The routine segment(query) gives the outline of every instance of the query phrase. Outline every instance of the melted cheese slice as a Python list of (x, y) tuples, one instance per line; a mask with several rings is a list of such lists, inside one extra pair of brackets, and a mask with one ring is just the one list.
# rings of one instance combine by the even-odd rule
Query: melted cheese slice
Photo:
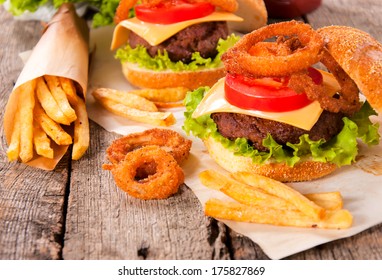
[(137, 34), (141, 37), (145, 39), (149, 44), (153, 46), (157, 45), (161, 43), (175, 34), (184, 29), (192, 25), (204, 22), (219, 21), (234, 21), (238, 22), (243, 21), (243, 19), (231, 13), (223, 12), (216, 12), (204, 17), (181, 22), (172, 24), (165, 24), (167, 25), (149, 23), (141, 21), (135, 17), (133, 18), (122, 21), (117, 25), (114, 31), (113, 36), (111, 47), (111, 51), (115, 49), (126, 43), (127, 42), (130, 31), (132, 31)]
[[(242, 109), (230, 104), (225, 98), (224, 86), (225, 78), (222, 78), (213, 86), (205, 96), (192, 115), (193, 119), (206, 114), (209, 114), (219, 112), (224, 112), (244, 114), (276, 121), (284, 123), (306, 130), (310, 130), (317, 121), (323, 111), (319, 103), (315, 101), (308, 105), (300, 109), (286, 112), (268, 112), (253, 110), (248, 110)], [(340, 87), (334, 77), (330, 74), (324, 71), (320, 71), (323, 75), (324, 85), (328, 94), (333, 95), (340, 89)]]

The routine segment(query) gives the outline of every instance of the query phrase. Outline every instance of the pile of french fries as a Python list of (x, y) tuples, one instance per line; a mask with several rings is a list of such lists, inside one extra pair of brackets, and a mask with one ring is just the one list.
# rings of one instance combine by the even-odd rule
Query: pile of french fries
[(183, 87), (177, 87), (175, 88), (151, 89), (140, 89), (128, 91), (122, 91), (106, 88), (98, 88), (91, 93), (94, 97), (104, 108), (113, 113), (131, 120), (144, 123), (161, 126), (169, 126), (177, 122), (172, 112), (161, 112), (160, 109), (179, 107), (183, 105), (182, 101), (187, 93), (188, 89)]
[[(77, 160), (81, 158), (89, 146), (89, 122), (85, 102), (81, 97), (77, 95), (76, 88), (72, 80), (67, 78), (46, 75), (35, 79), (23, 84), (16, 89), (17, 99), (17, 109), (14, 118), (13, 130), (10, 143), (7, 152), (8, 160), (13, 161), (20, 159), (23, 162), (27, 162), (33, 159), (36, 154), (43, 157), (51, 159), (54, 157), (54, 150), (52, 141), (58, 145), (68, 145), (73, 144), (72, 155), (72, 159)], [(74, 133), (73, 137), (68, 133), (70, 124), (74, 124)]]
[(232, 173), (227, 176), (218, 172), (211, 170), (207, 170), (200, 173), (199, 177), (202, 183), (207, 187), (220, 191), (232, 199), (223, 200), (214, 198), (207, 201), (205, 205), (205, 214), (214, 218), (254, 223), (267, 224), (282, 226), (304, 227), (328, 229), (344, 229), (349, 228), (352, 224), (353, 217), (348, 210), (343, 209), (343, 201), (340, 192), (313, 193), (304, 195), (292, 188), (282, 183), (266, 177), (249, 173), (243, 172)]

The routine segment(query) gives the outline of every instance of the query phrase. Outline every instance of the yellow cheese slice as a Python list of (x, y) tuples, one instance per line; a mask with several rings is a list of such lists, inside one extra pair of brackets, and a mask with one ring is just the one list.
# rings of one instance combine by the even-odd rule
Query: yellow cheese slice
[[(310, 130), (317, 121), (323, 111), (319, 104), (316, 100), (309, 105), (297, 110), (285, 112), (268, 112), (253, 110), (248, 110), (242, 109), (230, 104), (225, 98), (224, 87), (225, 78), (222, 78), (213, 86), (205, 96), (192, 115), (193, 119), (206, 114), (209, 114), (219, 112), (226, 112), (244, 114), (276, 121), (284, 123), (306, 130)], [(324, 71), (320, 71), (323, 75), (324, 85), (328, 93), (332, 95), (340, 89), (339, 85), (332, 75)]]
[(234, 21), (239, 22), (244, 20), (242, 18), (231, 13), (223, 12), (218, 12), (216, 11), (211, 14), (204, 17), (181, 22), (172, 24), (166, 24), (166, 25), (143, 22), (136, 18), (136, 17), (122, 21), (118, 24), (114, 30), (112, 42), (111, 47), (111, 51), (119, 47), (127, 42), (130, 30), (132, 31), (140, 36), (146, 40), (149, 44), (153, 46), (157, 45), (161, 43), (175, 34), (184, 29), (192, 25), (204, 22), (219, 21)]

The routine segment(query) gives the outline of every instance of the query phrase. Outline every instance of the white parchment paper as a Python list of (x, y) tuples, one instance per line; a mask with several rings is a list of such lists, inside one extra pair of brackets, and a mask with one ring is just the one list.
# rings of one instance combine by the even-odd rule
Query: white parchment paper
[[(378, 146), (368, 149), (362, 146), (360, 152), (361, 156), (357, 164), (342, 168), (330, 175), (321, 179), (310, 182), (288, 184), (303, 193), (334, 191), (340, 191), (344, 199), (344, 208), (349, 210), (353, 215), (355, 224), (348, 230), (327, 230), (304, 228), (280, 227), (276, 226), (242, 223), (222, 220), (225, 224), (235, 231), (248, 237), (258, 244), (271, 259), (280, 259), (330, 241), (351, 236), (382, 222), (382, 143)], [(89, 93), (87, 99), (88, 113), (90, 118), (108, 131), (124, 135), (134, 132), (138, 132), (153, 127), (127, 120), (109, 113), (96, 103), (90, 94), (93, 88), (100, 87), (110, 87), (116, 89), (125, 90), (133, 88), (122, 76), (120, 63), (113, 58), (114, 54), (109, 50), (112, 34), (112, 27), (91, 30), (91, 41), (96, 49), (92, 62), (89, 80)], [(216, 192), (203, 186), (198, 179), (198, 175), (202, 170), (211, 169), (223, 171), (209, 156), (200, 140), (191, 136), (193, 143), (190, 157), (183, 166), (185, 174), (185, 182), (192, 190), (203, 205), (209, 198), (219, 196)], [(170, 128), (179, 132), (185, 136), (181, 128), (184, 119), (182, 110), (174, 111), (178, 123)], [(376, 120), (382, 123), (381, 116)]]

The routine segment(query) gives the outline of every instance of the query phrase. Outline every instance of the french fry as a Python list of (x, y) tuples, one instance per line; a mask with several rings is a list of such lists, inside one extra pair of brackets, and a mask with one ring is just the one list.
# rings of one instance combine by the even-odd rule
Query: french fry
[(232, 198), (241, 203), (251, 206), (268, 207), (272, 207), (282, 209), (295, 209), (294, 206), (283, 199), (269, 194), (261, 189), (258, 189), (235, 180), (228, 177), (218, 172), (210, 170), (206, 170), (199, 174), (199, 178), (204, 185), (213, 189), (219, 190), (228, 196)]
[(218, 219), (224, 219), (244, 222), (276, 225), (281, 226), (307, 227), (329, 229), (345, 229), (351, 227), (353, 218), (349, 211), (343, 209), (332, 211), (327, 211), (321, 220), (312, 219), (312, 218), (299, 211), (293, 210), (282, 210), (273, 208), (257, 207), (251, 207), (235, 202), (228, 202), (216, 199), (209, 199), (205, 205), (205, 214)]
[(76, 104), (78, 101), (79, 97), (77, 96), (76, 89), (74, 85), (72, 80), (64, 77), (59, 77), (60, 84), (62, 88), (66, 94), (70, 104)]
[[(13, 129), (10, 142), (7, 151), (7, 156), (9, 161), (14, 161), (18, 160), (19, 156), (20, 148), (20, 130), (21, 126), (20, 119), (20, 111), (19, 104), (18, 106), (15, 113), (14, 120)], [(19, 90), (19, 89), (20, 88), (16, 89)]]
[(157, 108), (165, 109), (181, 107), (184, 106), (183, 102), (154, 102), (154, 104), (155, 104)]
[(305, 194), (303, 195), (321, 207), (326, 209), (327, 210), (338, 210), (343, 208), (343, 200), (340, 192), (336, 191), (336, 192), (315, 193)]
[(62, 128), (59, 124), (55, 122), (47, 115), (38, 102), (36, 102), (35, 107), (34, 113), (35, 119), (37, 122), (45, 132), (53, 141), (59, 145), (68, 145), (72, 143), (72, 139), (70, 135), (62, 129)]
[(101, 97), (96, 97), (96, 98), (104, 108), (115, 114), (128, 119), (139, 122), (146, 123), (154, 125), (163, 126), (168, 126), (173, 124), (177, 121), (174, 116), (171, 112), (150, 112), (138, 110), (119, 103), (117, 103), (109, 99)]
[(102, 98), (106, 98), (110, 100), (138, 110), (152, 112), (157, 112), (158, 110), (155, 104), (143, 97), (126, 92), (105, 88), (98, 88), (92, 93), (95, 98), (98, 99)]
[(38, 100), (48, 116), (55, 121), (62, 124), (66, 125), (70, 125), (71, 121), (67, 118), (65, 114), (64, 114), (49, 90), (47, 85), (42, 77), (38, 77), (40, 78), (37, 78), (36, 91)]
[[(47, 158), (54, 159), (54, 150), (51, 144), (51, 140), (60, 145), (69, 145), (74, 142), (72, 153), (72, 159), (79, 160), (89, 147), (89, 122), (85, 103), (81, 98), (76, 95), (76, 87), (71, 80), (63, 77), (49, 76), (45, 75), (44, 77), (39, 77), (24, 84), (16, 89), (17, 101), (17, 106), (15, 109), (13, 129), (7, 153), (8, 161), (14, 161), (20, 158), (21, 162), (27, 162), (31, 160), (35, 154)], [(73, 139), (59, 124), (69, 125), (74, 124), (74, 132)], [(74, 111), (70, 119), (62, 110), (65, 108)], [(73, 109), (69, 103), (73, 105)]]
[(57, 103), (60, 108), (66, 117), (69, 119), (70, 123), (76, 120), (77, 117), (74, 110), (70, 105), (67, 97), (65, 93), (61, 87), (59, 79), (55, 76), (45, 75), (44, 77), (47, 83), (48, 87)]
[(42, 156), (48, 158), (52, 159), (54, 156), (54, 152), (50, 145), (50, 140), (45, 132), (35, 120), (34, 123), (33, 137), (35, 149), (37, 154)]
[(254, 187), (262, 189), (270, 194), (284, 199), (293, 205), (299, 210), (309, 216), (315, 219), (319, 219), (323, 217), (325, 213), (325, 209), (319, 206), (308, 199), (300, 193), (292, 188), (280, 182), (267, 177), (250, 173), (244, 172), (236, 172), (231, 175), (232, 177), (241, 182), (249, 185)]
[(89, 135), (89, 123), (86, 108), (85, 102), (80, 98), (78, 98), (76, 103), (73, 104), (77, 115), (77, 118), (74, 123), (74, 141), (72, 153), (72, 159), (77, 160), (81, 158), (88, 148), (90, 140)]
[[(337, 192), (315, 193), (303, 195), (286, 185), (274, 180), (261, 176), (243, 172), (234, 173), (227, 176), (218, 172), (210, 170), (200, 172), (199, 177), (202, 183), (208, 187), (222, 192), (236, 201), (224, 201), (216, 199), (211, 199), (205, 203), (205, 214), (218, 219), (224, 219), (245, 222), (276, 225), (283, 226), (306, 227), (314, 227), (328, 229), (340, 229), (349, 228), (352, 224), (353, 219), (350, 212), (342, 208), (343, 204), (341, 194)], [(322, 209), (322, 214), (318, 217), (308, 214), (311, 206), (313, 210), (317, 207)]]
[(133, 90), (129, 92), (136, 95), (138, 95), (147, 99), (154, 102), (175, 102), (183, 100), (185, 98), (186, 94), (189, 90), (188, 88), (182, 87), (174, 87), (174, 88), (152, 89), (145, 89)]
[[(199, 174), (199, 178), (203, 185), (212, 189), (218, 190), (229, 196), (239, 202), (251, 206), (261, 206), (272, 207), (282, 209), (293, 209), (297, 210), (295, 206), (283, 199), (269, 194), (262, 189), (242, 183), (224, 175), (219, 172), (211, 170), (205, 170)], [(318, 193), (304, 194), (304, 196), (319, 206), (327, 210), (337, 210), (342, 208), (343, 204), (342, 198), (340, 192), (327, 192), (325, 193)]]
[(20, 86), (19, 110), (20, 118), (20, 149), (19, 156), (22, 162), (26, 162), (30, 161), (33, 157), (34, 153), (33, 146), (33, 112), (35, 104), (35, 91), (36, 81), (32, 80), (27, 82)]

